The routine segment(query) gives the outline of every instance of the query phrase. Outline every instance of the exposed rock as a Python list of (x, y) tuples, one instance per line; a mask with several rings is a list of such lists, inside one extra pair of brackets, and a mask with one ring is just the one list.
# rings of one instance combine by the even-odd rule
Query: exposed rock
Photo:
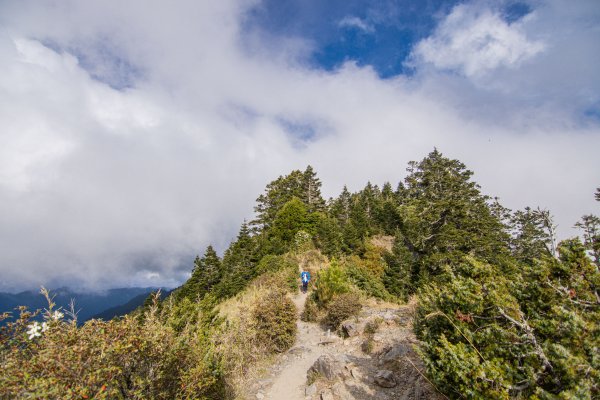
[(397, 384), (396, 380), (392, 371), (386, 370), (379, 370), (375, 375), (374, 380), (376, 384), (382, 387), (387, 388), (392, 388), (396, 386)]
[(330, 337), (318, 342), (318, 345), (327, 345), (335, 343), (338, 341), (335, 337)]
[(339, 382), (337, 382), (337, 383), (333, 385), (331, 389), (333, 393), (338, 399), (345, 400), (350, 400), (353, 398), (352, 397), (348, 391), (343, 383)]
[(393, 369), (398, 369), (401, 363), (401, 360), (410, 352), (410, 347), (406, 344), (397, 344), (386, 350), (379, 356), (379, 360), (378, 365), (386, 368)]
[(350, 371), (353, 378), (357, 380), (361, 380), (362, 376), (362, 375), (358, 369), (359, 368), (352, 368)]
[(310, 352), (313, 351), (309, 348), (304, 346), (296, 346), (289, 350), (288, 353), (294, 355), (300, 355), (304, 353)]
[(322, 400), (334, 400), (334, 397), (331, 391), (330, 390), (326, 390), (321, 393), (320, 398)]
[(346, 337), (352, 337), (356, 336), (360, 333), (356, 324), (352, 322), (346, 322), (342, 324), (342, 328), (343, 332)]
[(395, 314), (393, 312), (389, 311), (388, 311), (383, 314), (383, 318), (386, 323), (393, 323), (395, 322), (397, 318)]
[(263, 393), (260, 392), (256, 394), (256, 399), (259, 400), (263, 400), (265, 397)]
[(315, 383), (313, 383), (305, 388), (305, 396), (310, 397), (314, 396), (317, 392), (317, 387)]
[(314, 374), (318, 374), (323, 376), (326, 378), (331, 380), (343, 374), (343, 365), (346, 360), (339, 359), (327, 354), (320, 356), (310, 368), (308, 371), (308, 375)]

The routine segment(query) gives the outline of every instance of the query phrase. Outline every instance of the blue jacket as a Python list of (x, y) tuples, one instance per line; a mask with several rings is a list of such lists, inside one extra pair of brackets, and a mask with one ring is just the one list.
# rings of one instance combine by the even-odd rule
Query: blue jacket
[(304, 282), (309, 282), (311, 278), (310, 273), (306, 271), (304, 271), (300, 274), (303, 283)]

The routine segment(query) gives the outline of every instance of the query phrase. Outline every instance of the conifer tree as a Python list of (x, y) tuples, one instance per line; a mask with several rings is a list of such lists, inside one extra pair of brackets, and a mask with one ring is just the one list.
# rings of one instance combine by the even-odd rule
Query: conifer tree
[(420, 273), (427, 279), (427, 275), (439, 273), (441, 266), (461, 259), (465, 255), (471, 254), (489, 261), (498, 260), (507, 255), (506, 238), (502, 224), (491, 212), (488, 202), (489, 198), (481, 194), (478, 186), (471, 178), (473, 174), (460, 161), (448, 159), (436, 149), (420, 162), (410, 162), (408, 169), (409, 174), (405, 180), (405, 197), (398, 209), (400, 217), (400, 227), (406, 246), (422, 266)]
[(255, 275), (257, 262), (257, 248), (255, 240), (250, 234), (250, 230), (245, 220), (241, 227), (236, 240), (229, 247), (225, 252), (222, 262), (222, 266), (223, 276), (218, 285), (218, 297), (230, 297), (236, 294), (244, 288)]
[(344, 226), (349, 222), (350, 216), (350, 211), (352, 199), (352, 196), (348, 190), (345, 184), (340, 195), (335, 199), (331, 203), (329, 210), (330, 215), (337, 220), (340, 226)]
[(544, 214), (539, 210), (534, 210), (527, 206), (523, 211), (519, 210), (514, 213), (511, 219), (512, 236), (511, 243), (512, 255), (520, 261), (531, 263), (536, 259), (540, 259), (543, 255), (552, 255), (551, 245), (550, 244), (552, 239), (550, 233), (545, 229)]
[(255, 209), (257, 216), (251, 223), (255, 231), (263, 231), (268, 229), (272, 224), (278, 213), (284, 205), (295, 197), (301, 200), (306, 206), (309, 212), (321, 211), (325, 210), (325, 202), (322, 197), (320, 191), (321, 183), (311, 166), (308, 166), (304, 172), (297, 170), (292, 171), (289, 175), (281, 176), (267, 185), (265, 192), (258, 197)]
[(409, 295), (415, 292), (416, 277), (413, 270), (415, 265), (412, 254), (406, 247), (401, 232), (396, 232), (392, 253), (388, 252), (384, 255), (384, 259), (387, 265), (384, 271), (384, 275), (382, 280), (385, 287), (389, 293), (403, 300), (407, 299)]
[(280, 243), (283, 247), (279, 249), (283, 253), (292, 242), (297, 232), (304, 231), (313, 236), (316, 229), (315, 222), (309, 213), (305, 204), (299, 199), (294, 197), (284, 205), (278, 213), (269, 232), (269, 238)]
[(325, 211), (325, 202), (321, 195), (320, 189), (322, 184), (311, 166), (309, 165), (303, 173), (303, 192), (301, 200), (306, 204), (308, 212)]
[(202, 295), (211, 291), (214, 285), (218, 283), (221, 278), (221, 261), (220, 259), (211, 245), (209, 245), (206, 250), (204, 256), (199, 261), (196, 267), (202, 271), (199, 281), (199, 289)]
[(579, 222), (574, 225), (583, 231), (584, 246), (591, 254), (597, 267), (600, 267), (600, 218), (594, 215), (584, 215)]

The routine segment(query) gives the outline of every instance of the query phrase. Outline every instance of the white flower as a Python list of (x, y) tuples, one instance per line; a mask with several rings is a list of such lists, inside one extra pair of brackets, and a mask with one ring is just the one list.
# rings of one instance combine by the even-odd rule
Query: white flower
[(51, 318), (56, 321), (57, 321), (63, 318), (64, 316), (65, 315), (61, 312), (57, 310), (58, 311), (54, 311), (51, 315)]
[(44, 332), (46, 332), (47, 331), (49, 327), (47, 323), (45, 322), (43, 322), (42, 325), (41, 331)]
[(29, 330), (27, 332), (28, 335), (30, 340), (34, 339), (36, 337), (40, 337), (41, 335), (40, 331), (42, 330), (42, 326), (40, 326), (39, 321), (38, 323), (37, 321), (32, 324), (28, 325)]

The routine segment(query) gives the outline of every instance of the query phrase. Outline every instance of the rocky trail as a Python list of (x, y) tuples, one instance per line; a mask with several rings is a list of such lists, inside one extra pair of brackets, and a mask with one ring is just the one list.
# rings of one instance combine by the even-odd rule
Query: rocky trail
[(412, 307), (371, 302), (373, 303), (364, 307), (359, 316), (344, 323), (343, 328), (346, 338), (342, 338), (335, 333), (325, 330), (315, 323), (302, 322), (299, 317), (308, 295), (300, 293), (293, 298), (298, 310), (298, 332), (295, 346), (279, 357), (266, 374), (248, 387), (247, 399), (284, 400), (340, 400), (393, 399), (406, 400), (445, 399), (422, 375), (423, 365), (412, 348), (416, 341), (412, 332), (411, 322)]

